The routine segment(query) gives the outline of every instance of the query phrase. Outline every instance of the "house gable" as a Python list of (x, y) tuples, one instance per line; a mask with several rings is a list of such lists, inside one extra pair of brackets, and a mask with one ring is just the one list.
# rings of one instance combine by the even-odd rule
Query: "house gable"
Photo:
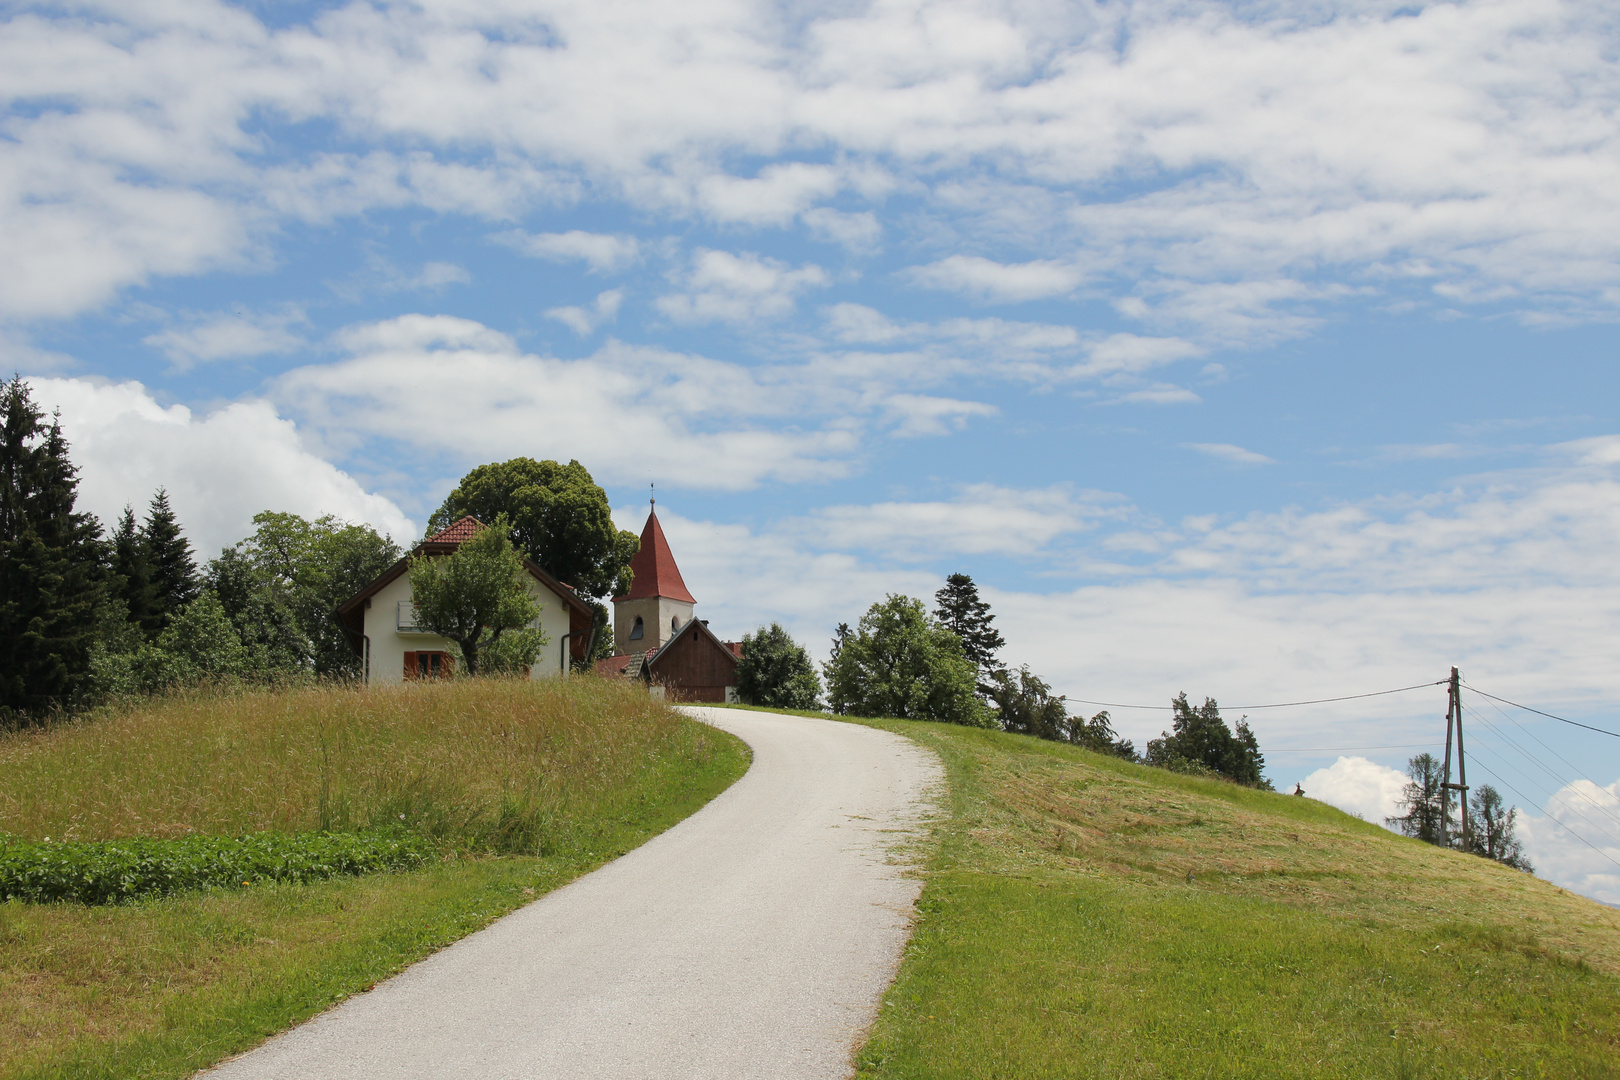
[(645, 661), (648, 680), (665, 687), (669, 697), (675, 700), (724, 702), (727, 698), (727, 690), (736, 686), (737, 655), (714, 635), (701, 620), (693, 620)]

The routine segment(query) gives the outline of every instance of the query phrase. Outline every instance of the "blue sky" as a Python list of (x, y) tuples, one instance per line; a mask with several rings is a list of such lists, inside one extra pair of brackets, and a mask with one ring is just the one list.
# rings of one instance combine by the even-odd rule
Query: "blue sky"
[[(91, 508), (107, 517), (165, 484), (200, 550), (244, 536), (257, 509), (341, 514), (409, 539), (467, 467), (519, 455), (582, 460), (637, 529), (654, 482), (670, 539), (707, 617), (730, 636), (777, 618), (814, 649), (888, 590), (928, 597), (951, 570), (971, 572), (999, 613), (1008, 653), (1075, 698), (1161, 705), (1179, 690), (1241, 706), (1438, 681), (1455, 662), (1479, 688), (1620, 731), (1620, 427), (1613, 374), (1620, 307), (1620, 27), (1606, 4), (1544, 0), (1449, 4), (902, 2), (821, 5), (459, 2), (240, 5), (171, 0), (141, 4), (8, 4), (0, 37), (0, 86), (8, 99), (0, 155), (0, 357), (62, 411)], [(1554, 880), (1620, 903), (1620, 741), (1522, 714), (1523, 731), (1481, 702), (1480, 761), (1519, 791), (1533, 856)], [(1375, 818), (1386, 812), (1404, 758), (1441, 737), (1439, 691), (1252, 714), (1275, 777)], [(1124, 709), (1117, 726), (1140, 742), (1160, 730), (1162, 714)]]

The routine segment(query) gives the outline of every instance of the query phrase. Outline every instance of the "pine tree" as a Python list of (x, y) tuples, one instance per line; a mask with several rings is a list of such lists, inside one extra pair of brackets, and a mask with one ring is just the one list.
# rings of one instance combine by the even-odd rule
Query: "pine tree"
[(153, 497), (142, 533), (144, 553), (149, 570), (153, 601), (151, 614), (141, 622), (149, 637), (155, 637), (198, 594), (198, 574), (189, 543), (183, 535), (164, 489), (160, 488)]
[(995, 656), (1005, 643), (1001, 635), (992, 625), (994, 618), (987, 603), (980, 598), (977, 588), (970, 576), (964, 573), (954, 573), (946, 579), (946, 585), (935, 594), (937, 604), (934, 619), (961, 638), (964, 655), (977, 669), (980, 694), (992, 696), (995, 689), (988, 684), (993, 673), (1001, 668)]
[(116, 595), (123, 599), (129, 620), (144, 627), (151, 622), (156, 613), (156, 605), (142, 531), (131, 508), (127, 504), (111, 537), (111, 567), (113, 575), (111, 585)]
[(1405, 835), (1438, 845), (1442, 842), (1442, 825), (1449, 827), (1452, 818), (1453, 796), (1442, 788), (1442, 763), (1428, 752), (1409, 758), (1408, 773), (1410, 781), (1405, 787), (1398, 808), (1405, 811), (1402, 815), (1387, 818), (1385, 822)]
[(0, 657), (0, 718), (15, 722), (39, 721), (55, 709), (77, 705), (88, 691), (90, 654), (105, 577), (100, 525), (91, 514), (76, 512), (77, 476), (58, 422), (48, 424), (20, 376), (0, 385)]
[(1522, 843), (1516, 835), (1517, 807), (1508, 807), (1499, 792), (1490, 784), (1481, 784), (1470, 799), (1471, 817), (1469, 834), (1464, 844), (1466, 850), (1527, 872), (1533, 872), (1533, 866), (1523, 852)]

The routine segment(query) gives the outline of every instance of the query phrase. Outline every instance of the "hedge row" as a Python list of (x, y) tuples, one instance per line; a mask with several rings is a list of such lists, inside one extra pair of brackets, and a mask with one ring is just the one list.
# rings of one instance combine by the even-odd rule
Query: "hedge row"
[(176, 893), (182, 890), (278, 882), (309, 882), (332, 877), (414, 867), (434, 859), (436, 849), (423, 837), (399, 831), (364, 833), (259, 833), (240, 837), (188, 836), (166, 839), (136, 839), (94, 842), (31, 841), (0, 835), (0, 901), (14, 898), (31, 902), (62, 901), (102, 904)]

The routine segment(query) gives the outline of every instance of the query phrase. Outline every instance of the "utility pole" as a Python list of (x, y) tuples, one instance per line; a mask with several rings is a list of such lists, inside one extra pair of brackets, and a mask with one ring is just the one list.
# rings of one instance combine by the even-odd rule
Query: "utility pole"
[[(1464, 751), (1459, 669), (1453, 665), (1448, 685), (1449, 689), (1445, 754), (1441, 791), (1440, 846), (1449, 847), (1449, 823), (1448, 804), (1451, 791), (1457, 792), (1460, 808), (1462, 842), (1467, 845), (1469, 833), (1465, 755)], [(1451, 784), (1451, 764), (1453, 727), (1455, 727), (1459, 783)]]

